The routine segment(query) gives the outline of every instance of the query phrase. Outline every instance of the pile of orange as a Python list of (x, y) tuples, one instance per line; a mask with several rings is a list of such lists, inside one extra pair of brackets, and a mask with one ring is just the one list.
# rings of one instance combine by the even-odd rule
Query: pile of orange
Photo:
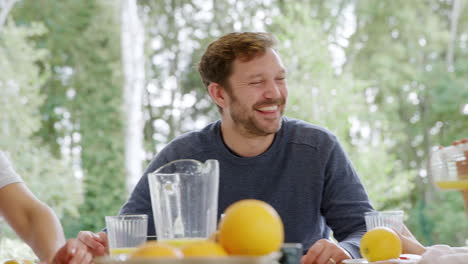
[(200, 257), (219, 257), (231, 255), (244, 256), (257, 256), (266, 255), (280, 250), (281, 245), (284, 241), (284, 228), (280, 217), (274, 208), (265, 202), (257, 200), (250, 199), (236, 202), (229, 206), (224, 213), (224, 216), (219, 225), (219, 229), (216, 233), (217, 241), (211, 240), (200, 240), (189, 243), (179, 247), (162, 242), (148, 242), (135, 250), (131, 255), (132, 258), (156, 258), (160, 257), (165, 258)]

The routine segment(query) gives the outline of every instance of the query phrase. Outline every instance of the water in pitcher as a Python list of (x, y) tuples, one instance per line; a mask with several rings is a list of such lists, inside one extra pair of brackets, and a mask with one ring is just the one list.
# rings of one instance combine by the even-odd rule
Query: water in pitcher
[(176, 160), (165, 165), (154, 172), (148, 175), (150, 190), (157, 240), (179, 245), (186, 244), (192, 241), (208, 238), (216, 230), (219, 181), (219, 165), (217, 160), (208, 160), (204, 163), (194, 160)]

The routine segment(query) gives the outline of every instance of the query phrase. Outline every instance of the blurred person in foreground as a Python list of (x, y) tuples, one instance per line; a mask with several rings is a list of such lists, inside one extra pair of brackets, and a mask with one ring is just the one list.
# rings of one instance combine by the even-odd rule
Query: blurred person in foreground
[[(421, 259), (415, 263), (420, 264), (468, 264), (468, 246), (462, 247), (451, 247), (447, 245), (436, 245), (425, 247), (420, 243), (408, 229), (404, 226), (403, 232), (399, 234), (403, 247), (403, 253), (421, 255)], [(465, 159), (462, 161), (457, 161), (456, 166), (459, 175), (466, 177), (466, 172), (468, 172), (468, 150), (464, 150)], [(461, 190), (465, 205), (465, 209), (468, 215), (468, 190)], [(407, 263), (400, 260), (391, 260), (387, 261), (375, 262), (377, 264), (400, 264)], [(452, 145), (456, 146), (462, 144), (468, 144), (468, 139), (453, 141)]]
[[(405, 226), (403, 230), (399, 235), (402, 242), (403, 250), (403, 254), (412, 254), (421, 255), (421, 259), (414, 263), (421, 264), (464, 264), (468, 263), (468, 246), (462, 247), (451, 247), (447, 245), (436, 245), (425, 247), (420, 243)], [(403, 264), (409, 262), (402, 260), (390, 260), (386, 261), (373, 262), (376, 264)]]
[[(219, 109), (221, 119), (200, 130), (181, 135), (170, 142), (152, 161), (119, 214), (145, 214), (149, 216), (148, 235), (155, 235), (155, 230), (147, 174), (171, 161), (182, 159), (193, 159), (204, 162), (208, 159), (217, 159), (220, 165), (220, 178), (218, 208), (218, 216), (232, 203), (242, 199), (252, 198), (265, 201), (276, 209), (285, 224), (285, 242), (300, 242), (307, 251), (302, 260), (304, 264), (336, 264), (345, 259), (360, 257), (359, 250), (360, 239), (366, 230), (364, 212), (373, 210), (364, 187), (335, 135), (324, 128), (299, 120), (283, 116), (288, 94), (286, 69), (278, 53), (274, 48), (275, 40), (271, 34), (246, 32), (228, 34), (211, 43), (203, 55), (199, 64), (199, 72), (210, 96)], [(88, 231), (81, 231), (77, 237), (90, 247), (95, 254), (106, 254), (106, 234), (94, 234)], [(329, 240), (331, 229), (338, 243)]]
[(75, 239), (69, 240), (66, 244), (62, 227), (58, 219), (52, 210), (48, 206), (37, 199), (24, 183), (21, 178), (16, 172), (4, 153), (0, 150), (0, 214), (24, 242), (28, 244), (43, 263), (69, 263), (74, 264), (82, 263), (86, 264), (91, 262), (92, 256), (88, 253), (85, 245)]
[[(465, 146), (463, 151), (464, 153), (464, 160), (458, 161), (456, 163), (457, 170), (459, 177), (465, 180), (468, 180), (468, 139), (466, 138), (464, 139), (458, 140), (453, 142), (452, 145), (456, 146), (461, 145)], [(468, 216), (468, 189), (460, 191), (462, 192), (462, 195), (465, 202), (465, 210)]]

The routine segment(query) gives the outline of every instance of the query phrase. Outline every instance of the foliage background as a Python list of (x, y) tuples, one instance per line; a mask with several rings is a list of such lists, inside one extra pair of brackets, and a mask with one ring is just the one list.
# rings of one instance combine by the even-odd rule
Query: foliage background
[[(145, 161), (143, 167), (170, 140), (181, 133), (199, 128), (218, 118), (216, 109), (210, 101), (194, 67), (207, 44), (221, 35), (233, 31), (270, 31), (279, 39), (278, 49), (290, 73), (288, 77), (290, 92), (287, 114), (329, 128), (340, 138), (363, 181), (377, 210), (402, 209), (407, 212), (407, 225), (424, 244), (446, 243), (452, 245), (467, 245), (468, 223), (460, 194), (452, 191), (439, 191), (432, 186), (428, 163), (429, 154), (437, 145), (448, 145), (454, 140), (467, 137), (468, 117), (462, 110), (468, 103), (468, 24), (467, 5), (458, 0), (390, 1), (356, 0), (301, 1), (263, 0), (167, 0), (161, 1), (139, 0), (139, 13), (145, 28), (146, 86), (143, 100)], [(34, 193), (54, 209), (63, 223), (67, 237), (74, 237), (79, 230), (99, 231), (104, 225), (104, 216), (115, 214), (128, 195), (125, 186), (124, 152), (123, 84), (120, 36), (120, 1), (103, 0), (63, 1), (42, 0), (30, 1), (17, 1), (0, 35), (0, 148), (8, 152), (16, 167)], [(1, 246), (11, 243), (12, 232), (4, 231)], [(6, 255), (5, 250), (0, 250), (0, 259), (19, 255)], [(31, 257), (28, 252), (20, 257)]]

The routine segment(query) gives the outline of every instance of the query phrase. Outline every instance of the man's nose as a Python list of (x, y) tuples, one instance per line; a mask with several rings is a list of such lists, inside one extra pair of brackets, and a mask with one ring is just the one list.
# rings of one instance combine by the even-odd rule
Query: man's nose
[(281, 87), (274, 81), (276, 80), (272, 80), (268, 82), (265, 88), (265, 92), (264, 94), (265, 98), (270, 98), (274, 99), (282, 97), (281, 96), (281, 90), (280, 92)]

